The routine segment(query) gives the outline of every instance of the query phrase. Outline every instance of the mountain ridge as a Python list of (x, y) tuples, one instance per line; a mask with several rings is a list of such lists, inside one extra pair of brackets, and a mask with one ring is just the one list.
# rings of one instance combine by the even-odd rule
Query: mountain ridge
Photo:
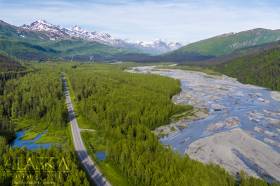
[(165, 42), (161, 40), (157, 40), (150, 42), (143, 42), (145, 41), (137, 42), (131, 42), (121, 39), (117, 39), (113, 37), (109, 34), (95, 31), (91, 32), (84, 29), (76, 25), (70, 28), (65, 28), (61, 26), (52, 24), (44, 20), (38, 20), (33, 22), (29, 25), (25, 24), (20, 27), (21, 28), (37, 32), (42, 32), (46, 34), (49, 38), (51, 40), (74, 39), (80, 39), (88, 41), (93, 41), (98, 42), (102, 44), (109, 45), (114, 47), (127, 48), (132, 48), (137, 49), (145, 53), (154, 54), (159, 54), (171, 51), (177, 49), (183, 45), (177, 42)]
[(273, 42), (280, 40), (280, 29), (275, 30), (260, 28), (256, 28), (254, 29), (248, 30), (235, 33), (228, 33), (219, 35), (192, 43), (163, 55), (182, 55), (185, 53), (189, 53), (193, 52), (201, 55), (220, 56), (226, 55), (238, 49)]

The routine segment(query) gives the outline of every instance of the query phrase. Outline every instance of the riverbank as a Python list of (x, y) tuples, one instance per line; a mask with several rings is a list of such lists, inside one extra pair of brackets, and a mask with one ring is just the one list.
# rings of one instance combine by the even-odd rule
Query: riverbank
[(175, 133), (179, 132), (184, 129), (188, 127), (188, 123), (192, 121), (207, 118), (208, 114), (208, 113), (207, 109), (198, 108), (194, 108), (186, 114), (181, 118), (176, 121), (172, 121), (172, 118), (170, 124), (159, 127), (154, 130), (154, 134), (161, 138)]

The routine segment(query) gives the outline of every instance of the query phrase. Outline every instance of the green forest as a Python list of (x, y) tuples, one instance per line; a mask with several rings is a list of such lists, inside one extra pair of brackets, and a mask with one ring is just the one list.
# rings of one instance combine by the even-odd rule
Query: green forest
[(23, 129), (31, 129), (36, 132), (41, 132), (46, 129), (56, 131), (65, 129), (67, 122), (67, 113), (59, 71), (53, 71), (49, 66), (48, 68), (38, 69), (36, 71), (25, 74), (23, 77), (18, 78), (16, 77), (5, 82), (5, 87), (0, 96), (0, 119), (4, 128), (8, 128), (4, 125), (11, 125), (18, 130)]
[[(240, 179), (237, 180), (223, 169), (216, 165), (205, 165), (197, 161), (192, 160), (187, 156), (182, 156), (174, 152), (169, 148), (162, 145), (151, 131), (158, 126), (168, 123), (170, 117), (176, 113), (184, 112), (192, 107), (175, 105), (170, 101), (172, 96), (180, 91), (180, 85), (178, 81), (164, 77), (153, 75), (148, 75), (132, 74), (121, 71), (119, 67), (110, 65), (81, 65), (72, 69), (67, 72), (75, 97), (76, 110), (78, 114), (80, 126), (94, 129), (97, 131), (93, 133), (87, 132), (84, 137), (88, 147), (91, 152), (102, 150), (107, 153), (107, 158), (105, 163), (98, 163), (107, 178), (115, 185), (144, 185), (220, 185), (269, 185), (261, 180), (249, 177), (241, 173)], [(114, 175), (121, 175), (124, 180), (116, 179)]]
[[(67, 114), (61, 81), (61, 75), (59, 70), (55, 70), (59, 66), (50, 64), (48, 65), (34, 65), (34, 70), (26, 72), (19, 73), (15, 71), (9, 71), (1, 74), (0, 111), (0, 185), (90, 185), (85, 172), (81, 169), (71, 144), (71, 137), (68, 133), (69, 127), (67, 127)], [(49, 131), (40, 139), (42, 143), (48, 143), (52, 142), (54, 144), (52, 148), (47, 150), (28, 150), (24, 148), (13, 148), (9, 147), (9, 143), (15, 136), (15, 132), (21, 130), (28, 130), (27, 137), (31, 139), (46, 129)]]

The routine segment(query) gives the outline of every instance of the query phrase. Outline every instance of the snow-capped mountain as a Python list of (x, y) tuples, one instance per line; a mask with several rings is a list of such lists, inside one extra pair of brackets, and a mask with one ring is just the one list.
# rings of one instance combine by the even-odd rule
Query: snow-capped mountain
[(152, 42), (142, 42), (144, 41), (137, 42), (137, 45), (147, 49), (156, 49), (162, 52), (166, 52), (178, 49), (179, 48), (183, 46), (180, 43), (176, 42), (165, 42), (161, 40), (156, 40)]
[(71, 28), (64, 28), (60, 26), (51, 24), (44, 20), (39, 20), (34, 22), (29, 25), (24, 25), (20, 27), (28, 30), (39, 32), (43, 32), (46, 36), (47, 35), (50, 40), (75, 39), (80, 39), (88, 41), (92, 41), (116, 47), (125, 48), (133, 48), (138, 49), (144, 52), (155, 54), (158, 54), (171, 51), (177, 49), (182, 46), (180, 43), (175, 43), (171, 42), (169, 43), (159, 40), (151, 42), (129, 42), (125, 40), (113, 38), (110, 34), (106, 33), (96, 32), (97, 31), (92, 32), (85, 30), (80, 27), (76, 25)]
[(54, 25), (47, 22), (43, 20), (39, 20), (34, 22), (29, 25), (24, 24), (26, 25), (21, 26), (21, 28), (34, 31), (43, 32), (48, 36), (50, 40), (62, 39), (66, 38), (70, 38), (70, 35), (66, 33), (67, 30), (62, 28), (59, 26)]

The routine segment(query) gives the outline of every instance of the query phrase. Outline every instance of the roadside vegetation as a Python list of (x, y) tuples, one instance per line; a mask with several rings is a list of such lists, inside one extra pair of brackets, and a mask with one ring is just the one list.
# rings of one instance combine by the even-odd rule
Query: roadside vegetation
[[(67, 124), (67, 114), (60, 76), (59, 65), (54, 64), (42, 65), (33, 65), (35, 70), (22, 73), (14, 73), (11, 71), (3, 72), (1, 77), (8, 77), (1, 79), (0, 104), (0, 185), (89, 185), (85, 172), (81, 169), (71, 144), (71, 138)], [(47, 129), (47, 133), (43, 135), (37, 143), (52, 143), (53, 147), (49, 149), (34, 150), (30, 151), (24, 148), (13, 148), (8, 144), (15, 138), (15, 133), (20, 130), (27, 130), (26, 135), (22, 138), (25, 140), (30, 140)]]
[[(126, 185), (238, 185), (269, 185), (261, 180), (249, 177), (242, 174), (240, 180), (238, 181), (223, 169), (216, 165), (205, 165), (197, 161), (192, 160), (187, 156), (182, 156), (176, 153), (171, 149), (163, 146), (151, 131), (156, 128), (169, 122), (170, 117), (186, 111), (186, 107), (178, 105), (174, 105), (171, 101), (171, 97), (180, 91), (180, 85), (178, 81), (164, 77), (153, 75), (132, 74), (121, 71), (118, 66), (108, 65), (81, 65), (76, 68), (70, 69), (67, 73), (75, 95), (76, 111), (84, 126), (88, 126), (95, 130), (94, 132), (84, 132), (83, 137), (90, 152), (95, 159), (94, 153), (98, 151), (105, 151), (107, 156), (106, 160), (101, 162), (97, 160), (99, 166), (113, 185), (123, 185), (122, 180), (126, 180)], [(115, 175), (121, 175), (123, 179), (116, 179)]]
[(13, 123), (16, 130), (28, 130), (32, 134), (42, 132), (45, 130), (49, 130), (56, 131), (61, 129), (65, 129), (67, 122), (67, 112), (61, 83), (60, 78), (59, 72), (54, 72), (48, 69), (42, 69), (33, 73), (29, 73), (23, 77), (16, 79), (10, 80), (6, 82), (4, 91), (1, 97), (1, 104), (0, 109), (2, 117), (0, 118), (3, 120), (8, 120)]

